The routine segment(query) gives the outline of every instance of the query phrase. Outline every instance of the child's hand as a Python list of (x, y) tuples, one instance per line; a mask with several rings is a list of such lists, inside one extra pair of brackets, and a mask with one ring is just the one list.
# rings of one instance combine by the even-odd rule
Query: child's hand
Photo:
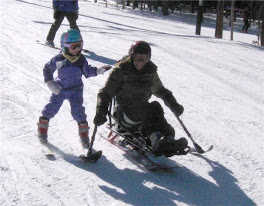
[(100, 74), (104, 74), (104, 72), (109, 70), (113, 67), (109, 65), (105, 65), (99, 68), (97, 68), (97, 75)]
[(52, 81), (47, 82), (47, 85), (49, 89), (50, 89), (53, 94), (58, 95), (60, 93), (61, 89), (61, 87), (59, 85), (58, 86), (54, 80), (50, 80)]

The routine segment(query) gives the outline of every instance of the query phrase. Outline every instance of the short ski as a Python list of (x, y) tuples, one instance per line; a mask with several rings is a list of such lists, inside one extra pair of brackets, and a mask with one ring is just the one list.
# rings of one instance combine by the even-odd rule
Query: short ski
[(53, 47), (45, 43), (43, 43), (38, 40), (36, 40), (37, 43), (41, 45), (49, 47), (54, 49), (61, 50), (61, 48), (55, 46)]
[[(83, 154), (78, 157), (84, 162), (96, 162), (102, 155), (102, 151), (93, 151), (93, 153), (89, 155), (88, 154), (88, 150), (85, 150)], [(47, 159), (54, 160), (56, 159), (55, 154), (52, 148), (52, 145), (48, 142), (46, 143), (41, 143), (42, 151), (47, 158)]]
[(45, 156), (49, 159), (54, 159), (55, 157), (54, 151), (52, 150), (50, 144), (48, 143), (44, 144), (46, 143), (40, 145), (42, 145), (42, 150)]
[(213, 150), (213, 145), (211, 145), (206, 151), (205, 150), (203, 154), (202, 152), (202, 154), (198, 152), (195, 148), (190, 148), (190, 152), (188, 153), (195, 155), (201, 155), (210, 151)]
[[(41, 45), (49, 47), (57, 50), (61, 50), (62, 49), (56, 46), (53, 47), (45, 43), (41, 42), (38, 40), (36, 40), (37, 43)], [(88, 53), (90, 52), (86, 49), (82, 49), (83, 52)]]
[(111, 130), (110, 131), (108, 137), (101, 136), (105, 139), (123, 151), (136, 161), (138, 164), (144, 167), (149, 170), (167, 170), (180, 167), (177, 165), (168, 165), (159, 161), (160, 160), (153, 155), (151, 153), (145, 152), (132, 148), (130, 144), (126, 145), (123, 145), (121, 140), (125, 138), (119, 133), (115, 130), (109, 127), (106, 127)]

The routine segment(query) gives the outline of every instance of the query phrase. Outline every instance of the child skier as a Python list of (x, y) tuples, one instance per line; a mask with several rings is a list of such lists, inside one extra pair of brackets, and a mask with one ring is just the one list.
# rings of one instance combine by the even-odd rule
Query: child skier
[[(108, 64), (100, 68), (92, 67), (81, 53), (83, 45), (82, 37), (79, 31), (74, 29), (69, 29), (61, 35), (61, 47), (62, 51), (48, 62), (43, 69), (44, 79), (45, 82), (52, 93), (49, 102), (42, 111), (42, 115), (39, 119), (38, 126), (38, 138), (42, 144), (47, 144), (47, 132), (49, 124), (49, 120), (56, 115), (65, 99), (69, 100), (71, 108), (71, 113), (73, 117), (77, 122), (79, 127), (79, 134), (82, 146), (86, 150), (89, 146), (89, 138), (88, 134), (89, 128), (86, 118), (85, 108), (82, 106), (83, 102), (83, 89), (82, 74), (87, 78), (102, 74), (111, 68)], [(58, 75), (54, 80), (53, 74), (57, 69)]]

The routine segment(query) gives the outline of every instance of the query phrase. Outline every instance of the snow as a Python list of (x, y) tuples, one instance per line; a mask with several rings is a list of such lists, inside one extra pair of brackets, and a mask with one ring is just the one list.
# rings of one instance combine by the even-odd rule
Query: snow
[[(124, 205), (179, 205), (241, 206), (264, 205), (264, 174), (263, 141), (264, 117), (263, 113), (264, 49), (251, 44), (257, 39), (254, 23), (248, 34), (239, 33), (242, 23), (240, 18), (235, 24), (234, 41), (230, 41), (230, 30), (226, 21), (223, 39), (214, 38), (214, 26), (212, 18), (207, 14), (200, 36), (195, 36), (195, 16), (176, 13), (166, 17), (154, 12), (118, 8), (112, 3), (106, 8), (102, 1), (98, 3), (79, 1), (80, 15), (78, 21), (84, 40), (84, 47), (93, 52), (85, 55), (92, 66), (112, 64), (126, 54), (131, 44), (137, 40), (145, 40), (152, 45), (152, 60), (159, 66), (159, 75), (165, 86), (173, 92), (178, 102), (184, 105), (185, 111), (181, 118), (197, 143), (206, 150), (213, 143), (214, 150), (203, 156), (175, 156), (170, 159), (181, 167), (170, 172), (150, 172), (137, 165), (122, 152), (101, 137), (109, 132), (105, 126), (99, 126), (94, 148), (103, 150), (103, 157), (95, 164), (83, 164), (78, 157), (81, 152), (76, 122), (71, 118), (69, 102), (65, 102), (57, 115), (50, 121), (49, 140), (56, 152), (56, 159), (52, 161), (45, 158), (41, 150), (41, 146), (36, 137), (37, 121), (42, 109), (49, 99), (50, 92), (43, 80), (42, 69), (45, 63), (58, 53), (57, 50), (37, 44), (36, 40), (44, 41), (53, 21), (51, 4), (50, 0), (2, 0), (1, 6), (1, 140), (0, 171), (1, 191), (0, 205), (6, 206), (13, 205)], [(98, 90), (103, 86), (108, 76), (108, 72), (101, 76), (85, 79), (84, 104), (92, 132)], [(167, 120), (174, 126), (178, 138), (186, 135), (177, 120), (163, 102), (159, 100), (163, 106)], [(59, 46), (59, 38), (62, 32), (70, 27), (66, 19), (56, 35), (55, 44)]]

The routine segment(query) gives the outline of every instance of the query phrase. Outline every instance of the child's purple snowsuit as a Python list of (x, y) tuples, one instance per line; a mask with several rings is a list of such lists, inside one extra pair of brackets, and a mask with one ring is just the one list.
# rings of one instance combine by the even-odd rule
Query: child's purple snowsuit
[[(45, 84), (46, 83), (53, 80), (62, 88), (60, 93), (58, 95), (52, 94), (50, 98), (49, 103), (43, 108), (42, 113), (43, 117), (50, 119), (56, 115), (65, 99), (69, 100), (71, 108), (71, 113), (74, 119), (79, 123), (85, 122), (86, 120), (85, 107), (82, 106), (83, 102), (83, 87), (82, 76), (83, 74), (86, 78), (90, 77), (97, 76), (97, 67), (91, 67), (88, 63), (84, 56), (82, 54), (76, 62), (72, 63), (68, 60), (60, 53), (51, 59), (45, 66), (43, 70)], [(57, 70), (58, 71), (58, 75), (54, 80), (53, 73)]]

